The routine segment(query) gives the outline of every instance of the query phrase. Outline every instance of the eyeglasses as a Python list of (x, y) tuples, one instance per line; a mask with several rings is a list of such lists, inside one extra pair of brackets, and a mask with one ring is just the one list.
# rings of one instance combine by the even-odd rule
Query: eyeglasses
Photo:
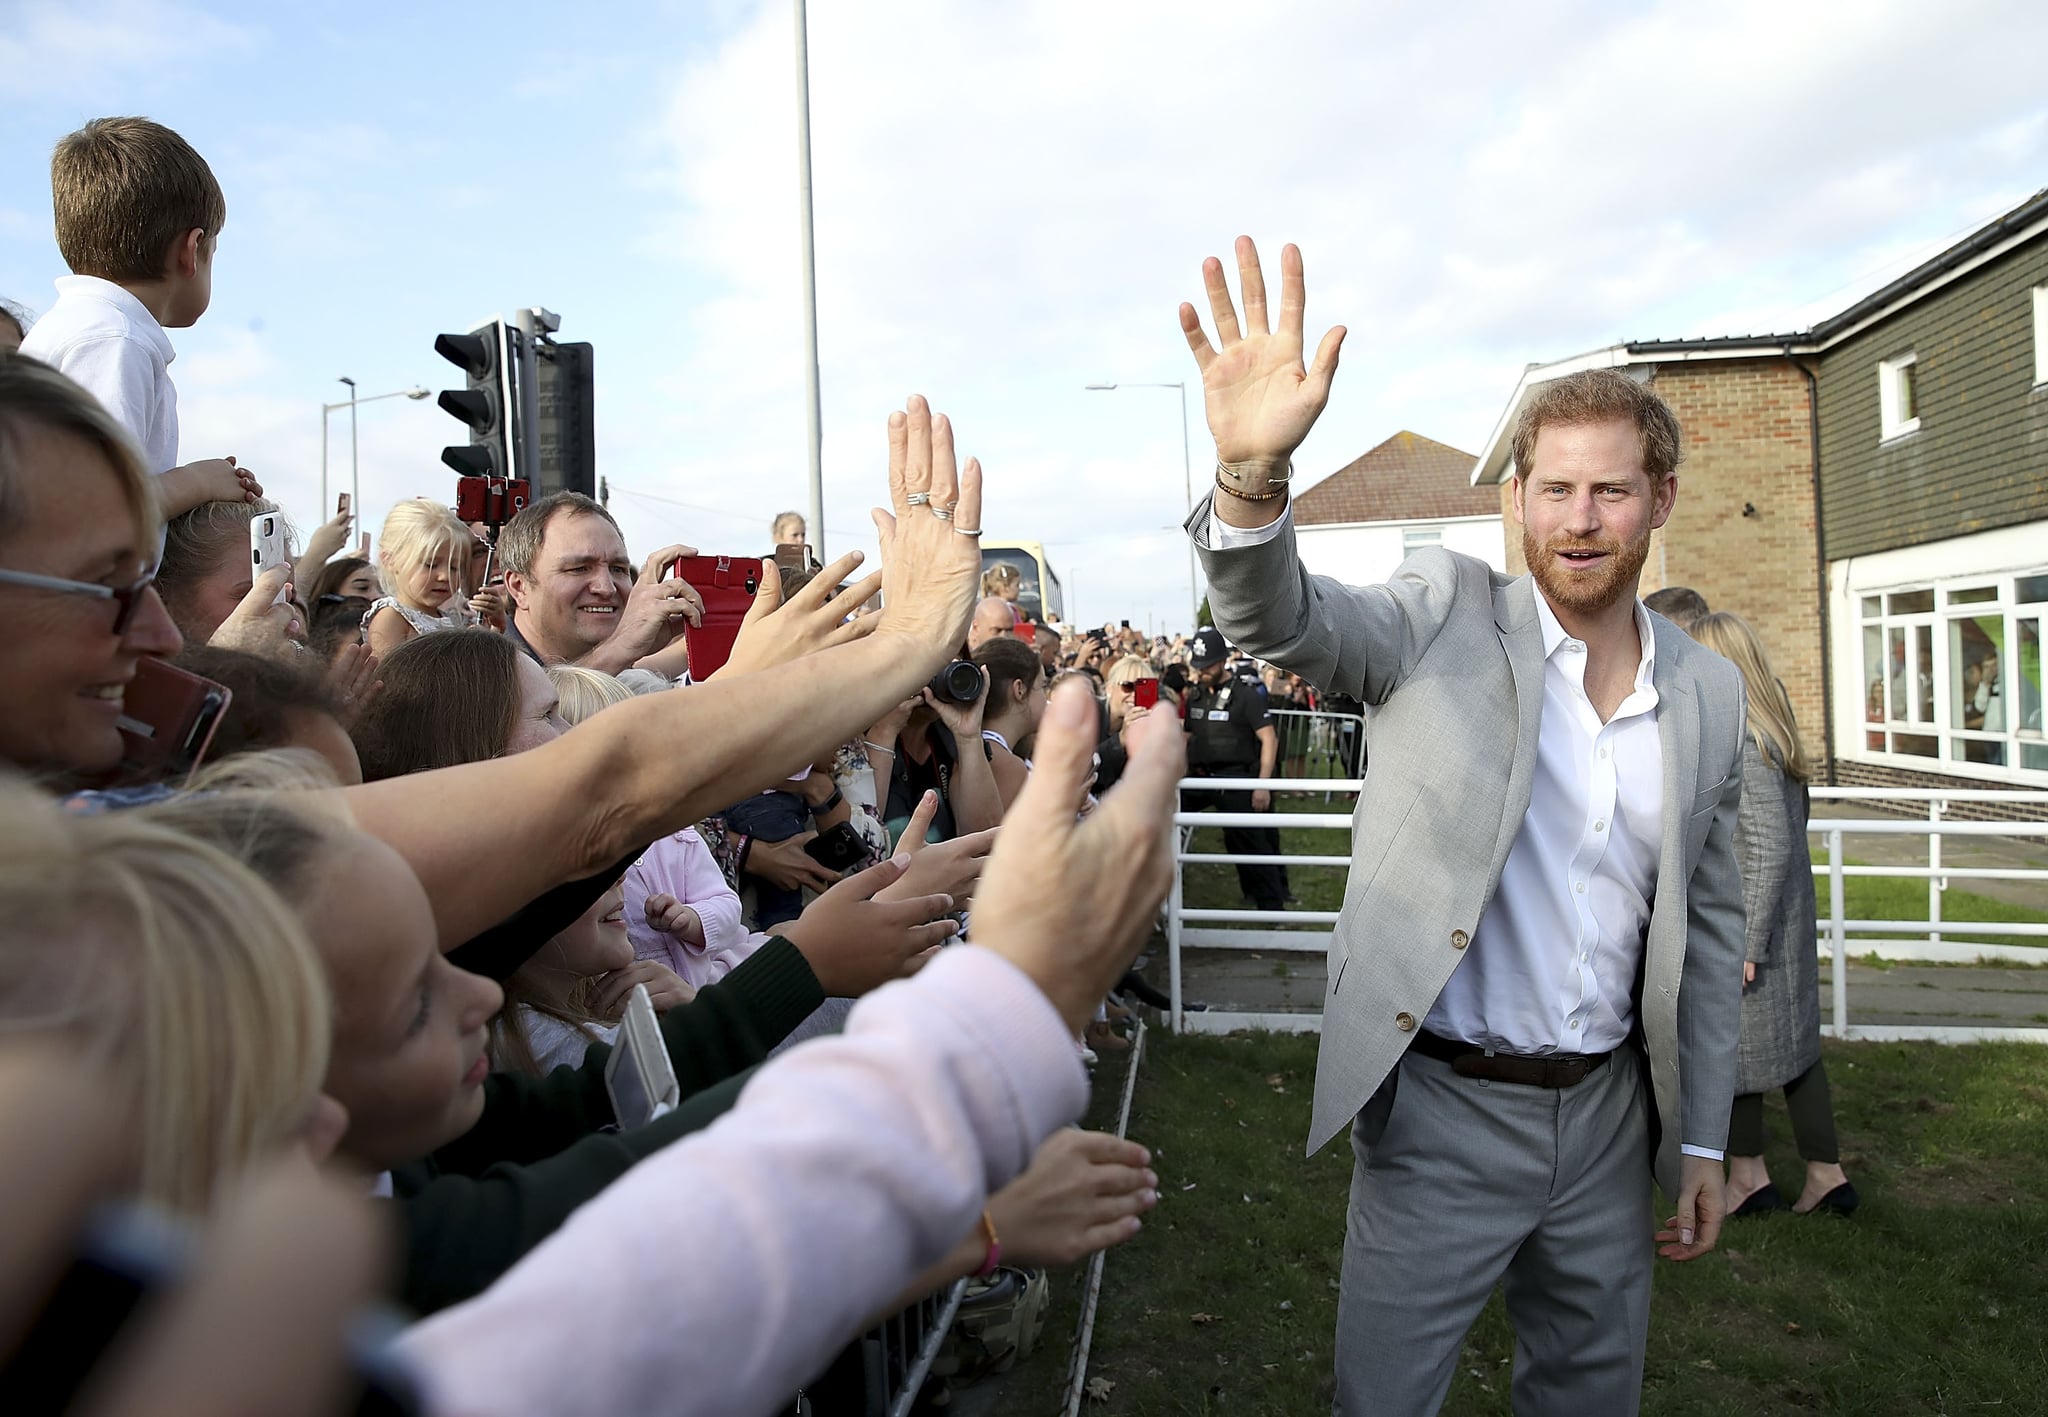
[(158, 572), (152, 569), (130, 585), (118, 587), (4, 569), (0, 569), (0, 583), (88, 596), (114, 601), (116, 609), (111, 633), (117, 637), (123, 635), (132, 623), (143, 594), (155, 585)]

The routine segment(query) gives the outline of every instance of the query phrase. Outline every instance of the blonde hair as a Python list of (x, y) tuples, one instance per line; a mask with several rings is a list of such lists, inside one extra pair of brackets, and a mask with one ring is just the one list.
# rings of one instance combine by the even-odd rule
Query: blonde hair
[(47, 478), (70, 475), (41, 467), (32, 471), (24, 465), (22, 445), (32, 429), (75, 436), (94, 446), (110, 463), (135, 522), (139, 543), (153, 548), (163, 527), (153, 479), (133, 438), (93, 396), (67, 376), (33, 358), (10, 352), (0, 354), (0, 535), (12, 534), (21, 515), (22, 485), (28, 477)]
[(216, 237), (227, 217), (224, 196), (206, 161), (177, 132), (140, 116), (94, 119), (58, 142), (51, 158), (51, 180), (56, 234), (60, 250), (72, 272), (119, 282), (161, 280), (173, 244), (194, 228)]
[[(80, 817), (15, 781), (0, 783), (0, 1033), (59, 1031), (127, 1089), (117, 1104), (139, 1140), (138, 1191), (144, 1199), (189, 1216), (207, 1212), (221, 1188), (252, 1162), (289, 1143), (309, 1121), (329, 1061), (333, 1009), (326, 973), (294, 911), (248, 867), (148, 810)], [(204, 818), (230, 799), (200, 797), (181, 804), (187, 819)]]
[(998, 562), (983, 571), (981, 587), (983, 597), (999, 596), (1004, 589), (1021, 585), (1022, 577), (1018, 567), (1008, 562)]
[[(473, 535), (444, 504), (421, 498), (397, 503), (383, 522), (377, 555), (377, 570), (384, 593), (404, 601), (403, 583), (413, 570), (438, 563), (446, 555), (452, 583), (459, 584), (465, 572)], [(425, 607), (439, 613), (441, 607)]]
[(1788, 777), (1800, 782), (1809, 781), (1813, 770), (1801, 744), (1794, 711), (1760, 638), (1746, 621), (1731, 612), (1712, 612), (1696, 620), (1688, 631), (1695, 640), (1734, 664), (1743, 676), (1747, 692), (1747, 725), (1761, 752), (1776, 759)]
[(1681, 427), (1669, 405), (1649, 385), (1615, 369), (1589, 369), (1540, 384), (1518, 418), (1510, 443), (1516, 478), (1525, 480), (1533, 467), (1536, 440), (1544, 426), (1573, 427), (1619, 420), (1630, 422), (1636, 431), (1640, 461), (1653, 486), (1672, 475), (1684, 458)]
[(617, 678), (604, 672), (573, 665), (547, 665), (546, 672), (557, 691), (560, 716), (573, 727), (606, 708), (634, 698), (633, 692)]

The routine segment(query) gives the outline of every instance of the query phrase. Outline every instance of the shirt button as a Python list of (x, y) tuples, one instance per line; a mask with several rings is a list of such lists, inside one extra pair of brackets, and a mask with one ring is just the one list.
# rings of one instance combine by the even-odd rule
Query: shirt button
[(1580, 1027), (1580, 1021), (1576, 1019), (1569, 1020), (1569, 1027), (1575, 1030)]
[(1574, 890), (1579, 893), (1583, 893), (1586, 888), (1586, 883), (1582, 881), (1575, 883)]
[(1605, 831), (1605, 824), (1604, 820), (1597, 820), (1594, 824), (1594, 830), (1596, 833)]
[(1604, 761), (1608, 756), (1608, 750), (1604, 747), (1598, 751), (1598, 757)]
[(1450, 937), (1452, 948), (1460, 950), (1466, 948), (1469, 943), (1469, 937), (1466, 931), (1460, 930), (1454, 930)]
[(1397, 1014), (1395, 1018), (1396, 1027), (1402, 1032), (1412, 1032), (1416, 1025), (1416, 1020), (1411, 1013), (1404, 1011)]

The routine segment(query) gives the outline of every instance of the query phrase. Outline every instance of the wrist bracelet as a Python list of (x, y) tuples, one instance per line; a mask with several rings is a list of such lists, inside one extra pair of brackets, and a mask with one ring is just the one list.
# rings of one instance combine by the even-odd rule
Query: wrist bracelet
[(752, 835), (742, 835), (740, 842), (740, 846), (736, 857), (735, 874), (740, 875), (745, 873), (753, 842)]
[(877, 744), (870, 740), (862, 739), (862, 743), (868, 749), (892, 757), (896, 756), (894, 749)]
[(831, 795), (823, 802), (811, 809), (814, 816), (821, 815), (829, 812), (844, 802), (843, 792), (836, 784)]
[(1219, 460), (1216, 466), (1216, 486), (1232, 496), (1249, 501), (1265, 501), (1277, 499), (1285, 494), (1293, 470), (1291, 461), (1283, 464), (1281, 473), (1277, 476), (1268, 475), (1265, 480), (1268, 491), (1259, 494), (1244, 490), (1252, 472), (1266, 470), (1267, 464), (1249, 462), (1234, 464)]
[(973, 1274), (977, 1279), (992, 1275), (999, 1265), (1002, 1255), (1002, 1247), (990, 1211), (984, 1207), (981, 1216), (981, 1227), (987, 1241), (987, 1249), (983, 1265)]

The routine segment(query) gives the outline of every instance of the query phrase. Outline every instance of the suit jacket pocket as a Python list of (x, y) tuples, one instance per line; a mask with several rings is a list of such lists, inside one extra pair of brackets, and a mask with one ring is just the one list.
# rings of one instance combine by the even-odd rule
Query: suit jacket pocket
[(1401, 1070), (1398, 1059), (1374, 1093), (1360, 1110), (1354, 1121), (1354, 1141), (1357, 1146), (1369, 1151), (1383, 1140), (1394, 1104)]
[(1696, 793), (1690, 814), (1696, 816), (1712, 811), (1718, 806), (1727, 786), (1727, 778), (1725, 777), (1710, 786)]

